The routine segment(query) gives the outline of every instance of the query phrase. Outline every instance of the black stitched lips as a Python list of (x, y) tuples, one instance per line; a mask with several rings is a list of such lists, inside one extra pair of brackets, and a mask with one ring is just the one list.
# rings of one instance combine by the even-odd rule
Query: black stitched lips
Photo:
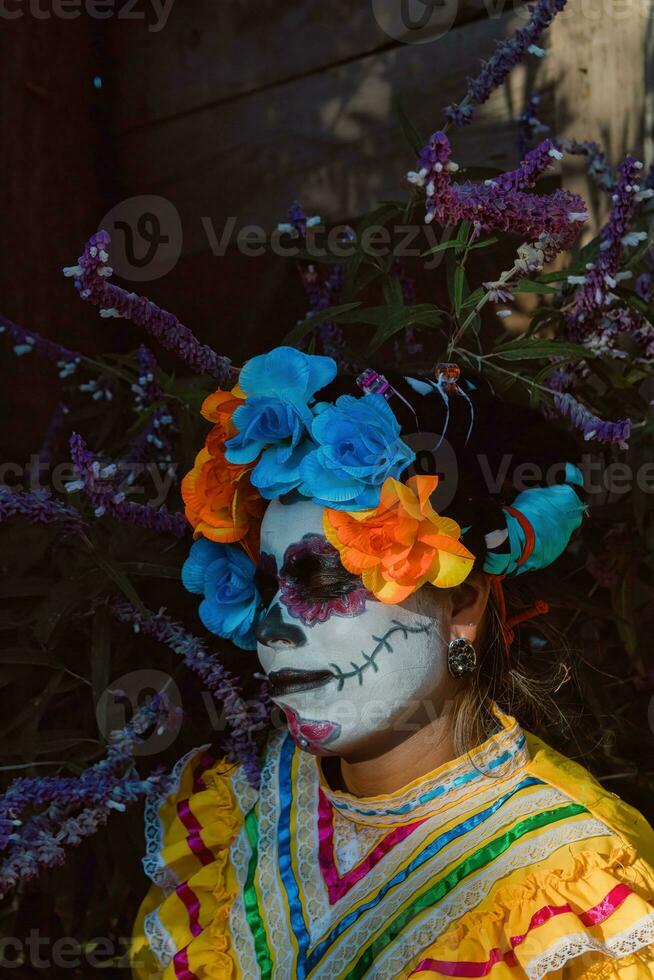
[(334, 679), (334, 675), (328, 671), (317, 671), (285, 669), (276, 671), (272, 671), (267, 675), (271, 685), (271, 692), (274, 697), (299, 691), (309, 690), (323, 685)]

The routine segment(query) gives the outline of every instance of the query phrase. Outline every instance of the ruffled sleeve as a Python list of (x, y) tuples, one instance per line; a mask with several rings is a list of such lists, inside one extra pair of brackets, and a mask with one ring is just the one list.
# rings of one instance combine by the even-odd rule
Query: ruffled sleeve
[(654, 976), (654, 875), (650, 866), (630, 846), (617, 846), (608, 854), (585, 850), (572, 855), (566, 868), (540, 869), (516, 884), (504, 884), (496, 891), (489, 906), (467, 914), (433, 945), (423, 951), (409, 975), (418, 980), (440, 980), (444, 977), (490, 977), (494, 980), (514, 980), (518, 978), (558, 980), (643, 980)]
[(140, 911), (134, 930), (131, 954), (133, 976), (139, 980), (191, 980), (227, 980), (238, 975), (232, 952), (229, 928), (229, 910), (237, 890), (235, 874), (229, 859), (229, 849), (243, 822), (243, 815), (236, 798), (232, 782), (235, 766), (211, 759), (205, 750), (195, 750), (182, 760), (176, 769), (177, 790), (165, 799), (149, 801), (146, 807), (146, 834), (147, 852), (143, 865), (153, 884)]

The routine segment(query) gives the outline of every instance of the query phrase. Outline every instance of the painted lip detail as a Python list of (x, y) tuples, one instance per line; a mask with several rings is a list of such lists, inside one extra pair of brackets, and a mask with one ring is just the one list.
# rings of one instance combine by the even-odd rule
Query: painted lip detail
[(316, 688), (325, 684), (334, 679), (334, 674), (325, 670), (317, 671), (285, 669), (270, 672), (268, 676), (271, 686), (271, 693), (273, 697)]
[(301, 744), (306, 740), (314, 754), (321, 754), (321, 747), (337, 738), (341, 731), (341, 724), (325, 721), (313, 721), (300, 718), (297, 713), (287, 706), (281, 705), (286, 715), (290, 733), (295, 740)]

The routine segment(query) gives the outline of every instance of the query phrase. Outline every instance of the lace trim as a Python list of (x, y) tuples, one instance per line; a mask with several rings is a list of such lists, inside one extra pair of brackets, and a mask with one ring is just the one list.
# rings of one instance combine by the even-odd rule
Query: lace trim
[[(491, 868), (485, 868), (472, 878), (464, 880), (446, 899), (417, 918), (376, 963), (375, 980), (389, 980), (401, 973), (406, 964), (416, 959), (416, 951), (423, 951), (433, 944), (455, 922), (481, 903), (489, 894), (499, 880), (511, 873), (546, 859), (560, 847), (574, 842), (605, 835), (608, 831), (606, 826), (598, 820), (592, 819), (581, 821), (569, 821), (544, 833), (534, 839), (513, 845), (502, 857), (495, 860)], [(374, 934), (373, 929), (383, 926), (383, 919), (371, 928), (370, 935)], [(359, 950), (366, 944), (359, 936)]]
[(144, 918), (143, 926), (145, 938), (147, 939), (150, 949), (164, 968), (168, 966), (178, 951), (170, 935), (164, 926), (160, 919), (158, 909), (155, 909)]
[(422, 782), (419, 787), (413, 786), (392, 799), (392, 803), (375, 800), (360, 801), (353, 797), (332, 790), (322, 781), (323, 791), (338, 811), (362, 823), (374, 822), (375, 827), (430, 815), (436, 807), (440, 811), (455, 804), (462, 798), (470, 794), (480, 781), (490, 779), (496, 787), (499, 780), (506, 779), (525, 766), (530, 759), (524, 733), (515, 721), (511, 727), (498, 734), (471, 754), (462, 758), (458, 764), (445, 773), (439, 772)]
[(146, 853), (142, 863), (145, 873), (155, 885), (162, 889), (166, 898), (180, 883), (179, 878), (171, 868), (164, 864), (161, 853), (164, 845), (165, 828), (160, 817), (160, 808), (167, 799), (178, 792), (183, 771), (188, 763), (195, 755), (208, 749), (209, 744), (188, 751), (175, 765), (171, 774), (171, 785), (165, 794), (148, 796), (145, 801), (144, 814)]
[(563, 938), (533, 960), (525, 969), (529, 980), (542, 980), (548, 973), (561, 970), (568, 961), (589, 952), (597, 952), (613, 959), (620, 959), (636, 952), (654, 943), (654, 911), (632, 926), (613, 937), (603, 942), (586, 933), (577, 934)]

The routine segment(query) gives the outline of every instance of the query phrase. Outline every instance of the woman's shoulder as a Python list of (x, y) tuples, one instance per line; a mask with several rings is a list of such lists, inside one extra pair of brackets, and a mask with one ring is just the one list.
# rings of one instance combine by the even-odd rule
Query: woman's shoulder
[(177, 977), (180, 955), (197, 960), (208, 956), (227, 977), (232, 969), (227, 928), (215, 930), (210, 926), (226, 918), (237, 887), (233, 868), (229, 858), (230, 849), (257, 797), (257, 790), (249, 782), (243, 767), (222, 757), (216, 758), (206, 745), (188, 752), (175, 766), (165, 794), (147, 799), (145, 810), (146, 853), (142, 864), (153, 885), (142, 905), (134, 930), (131, 953), (133, 975), (138, 978), (166, 976), (169, 967)]
[(525, 733), (530, 760), (528, 767), (532, 775), (556, 789), (583, 808), (600, 821), (620, 840), (627, 846), (634, 849), (642, 860), (654, 868), (654, 830), (642, 814), (605, 787), (582, 765), (556, 751), (539, 738), (529, 733)]
[(500, 859), (498, 837), (486, 843), (491, 853), (495, 846), (498, 856), (490, 854), (485, 873), (495, 881), (475, 907), (468, 910), (430, 947), (422, 951), (411, 975), (423, 980), (449, 975), (478, 976), (489, 974), (499, 980), (512, 978), (586, 980), (636, 980), (654, 976), (654, 831), (640, 813), (604, 788), (584, 767), (563, 756), (532, 735), (525, 733), (529, 759), (525, 765), (535, 802), (545, 793), (546, 812), (509, 815), (501, 837), (514, 840)]

